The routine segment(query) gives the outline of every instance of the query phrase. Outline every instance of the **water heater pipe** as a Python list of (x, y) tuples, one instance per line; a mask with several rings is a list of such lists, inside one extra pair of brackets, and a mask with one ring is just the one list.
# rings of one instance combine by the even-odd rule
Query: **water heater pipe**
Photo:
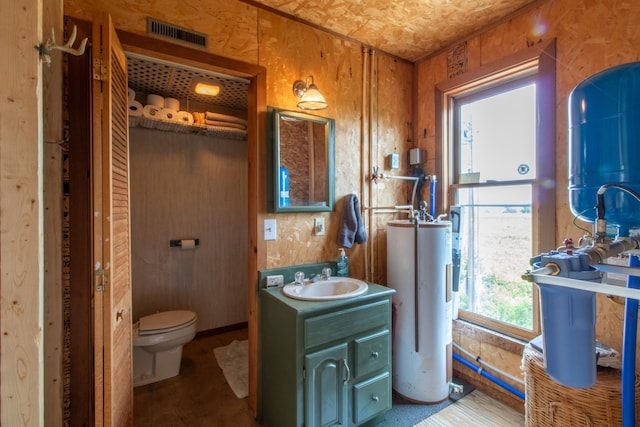
[(415, 206), (415, 198), (418, 181), (420, 180), (420, 177), (408, 176), (389, 175), (387, 174), (377, 172), (377, 165), (373, 172), (372, 179), (375, 183), (379, 179), (394, 179), (403, 180), (414, 181), (413, 189), (412, 191), (411, 206)]
[[(628, 298), (625, 302), (625, 311), (623, 333), (622, 378), (621, 392), (622, 396), (622, 419), (623, 427), (635, 427), (635, 402), (636, 352), (638, 308), (638, 299)], [(601, 185), (597, 193), (597, 203), (596, 236), (599, 242), (603, 241), (606, 236), (605, 201), (604, 194), (608, 188), (617, 188), (633, 196), (636, 200), (640, 202), (640, 194), (625, 185), (614, 183)], [(640, 289), (640, 278), (630, 275), (627, 279), (627, 289)], [(640, 266), (640, 262), (635, 255), (630, 255), (629, 260), (629, 267), (635, 267)], [(619, 225), (617, 234), (628, 235), (628, 225)], [(633, 240), (634, 248), (638, 248), (638, 242)]]
[(453, 352), (453, 359), (459, 362), (465, 366), (473, 370), (477, 373), (492, 381), (505, 389), (521, 399), (525, 400), (525, 393), (524, 393), (507, 383), (489, 373), (481, 367), (477, 366), (463, 358), (459, 355)]
[(414, 336), (415, 344), (415, 352), (418, 353), (419, 351), (419, 303), (420, 302), (419, 295), (419, 258), (419, 222), (416, 217), (414, 220), (415, 229), (414, 227), (414, 322), (415, 338)]
[(480, 357), (473, 354), (462, 347), (458, 344), (454, 342), (452, 346), (463, 354), (472, 359), (477, 363), (482, 366), (490, 369), (495, 372), (499, 373), (501, 376), (509, 379), (514, 382), (523, 386), (525, 385), (524, 381), (509, 374), (496, 367), (481, 359)]
[(632, 289), (614, 285), (592, 282), (568, 278), (566, 277), (554, 276), (542, 274), (531, 274), (532, 282), (553, 285), (575, 289), (612, 295), (640, 300), (640, 289)]
[(436, 216), (435, 210), (436, 198), (436, 175), (431, 175), (430, 180), (430, 213), (432, 217)]
[[(370, 183), (367, 188), (365, 181), (371, 164), (371, 157), (366, 161), (365, 153), (370, 153), (370, 142), (367, 138), (367, 134), (368, 130), (367, 126), (368, 122), (367, 103), (368, 98), (366, 90), (367, 84), (367, 66), (369, 53), (367, 48), (362, 47), (362, 84), (361, 107), (360, 130), (360, 164), (361, 168), (360, 175), (360, 191), (362, 191), (362, 196), (361, 200), (362, 206), (367, 206), (370, 202), (372, 198), (372, 189)], [(373, 257), (373, 241), (375, 240), (372, 214), (370, 211), (368, 216), (369, 222), (369, 237), (368, 241), (364, 246), (364, 258), (365, 278), (368, 282), (371, 279), (373, 267), (369, 268), (369, 256)]]
[(586, 253), (589, 257), (589, 264), (593, 266), (604, 263), (607, 258), (616, 256), (621, 253), (640, 247), (640, 239), (633, 237), (620, 237), (610, 243), (597, 243), (594, 245), (578, 249), (574, 252)]

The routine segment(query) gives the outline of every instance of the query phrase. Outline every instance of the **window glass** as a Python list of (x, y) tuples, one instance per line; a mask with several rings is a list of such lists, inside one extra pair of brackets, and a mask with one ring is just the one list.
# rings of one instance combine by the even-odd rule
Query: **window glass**
[(467, 102), (463, 99), (457, 102), (459, 106), (459, 135), (460, 147), (459, 182), (484, 182), (529, 179), (536, 177), (535, 158), (536, 125), (535, 116), (535, 102), (536, 86), (534, 82), (519, 88), (484, 97)]
[(519, 185), (515, 186), (501, 186), (458, 190), (457, 199), (460, 205), (460, 235), (461, 251), (460, 274), (460, 308), (502, 322), (530, 330), (533, 325), (533, 311), (532, 307), (533, 289), (532, 283), (524, 281), (519, 277), (528, 269), (532, 251), (531, 185)]
[(435, 122), (443, 160), (437, 174), (442, 176), (444, 207), (459, 205), (460, 242), (455, 239), (453, 276), (459, 278), (457, 297), (460, 318), (520, 339), (531, 339), (541, 332), (537, 286), (520, 279), (531, 267), (529, 263), (532, 256), (556, 247), (555, 154), (555, 119), (556, 115), (555, 82), (555, 40), (535, 49), (527, 49), (443, 82), (436, 85), (436, 115), (442, 119)]

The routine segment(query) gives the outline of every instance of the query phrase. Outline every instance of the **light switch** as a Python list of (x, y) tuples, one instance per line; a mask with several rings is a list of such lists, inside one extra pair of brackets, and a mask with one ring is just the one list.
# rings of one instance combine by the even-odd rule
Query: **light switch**
[(264, 222), (264, 240), (276, 240), (277, 236), (277, 224), (275, 219), (265, 219)]

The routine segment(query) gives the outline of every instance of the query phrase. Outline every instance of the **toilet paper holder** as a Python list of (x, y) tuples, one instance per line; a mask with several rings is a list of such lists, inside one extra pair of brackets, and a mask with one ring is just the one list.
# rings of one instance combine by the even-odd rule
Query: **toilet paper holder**
[(195, 244), (195, 246), (199, 246), (199, 239), (173, 239), (169, 241), (169, 246), (172, 247), (180, 247), (181, 249), (183, 241), (185, 241), (189, 240), (189, 241), (193, 240)]

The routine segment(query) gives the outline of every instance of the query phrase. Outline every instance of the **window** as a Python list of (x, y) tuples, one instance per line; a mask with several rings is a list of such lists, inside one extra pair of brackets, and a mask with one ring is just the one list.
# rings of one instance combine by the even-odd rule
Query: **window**
[(555, 143), (555, 65), (554, 61), (555, 45), (551, 43), (541, 48), (533, 47), (522, 53), (467, 75), (463, 75), (437, 86), (436, 93), (437, 112), (442, 119), (438, 130), (443, 184), (446, 193), (443, 199), (444, 206), (460, 206), (460, 270), (459, 277), (460, 317), (510, 335), (528, 339), (540, 333), (537, 289), (533, 284), (522, 280), (521, 276), (529, 267), (530, 257), (555, 247)]

